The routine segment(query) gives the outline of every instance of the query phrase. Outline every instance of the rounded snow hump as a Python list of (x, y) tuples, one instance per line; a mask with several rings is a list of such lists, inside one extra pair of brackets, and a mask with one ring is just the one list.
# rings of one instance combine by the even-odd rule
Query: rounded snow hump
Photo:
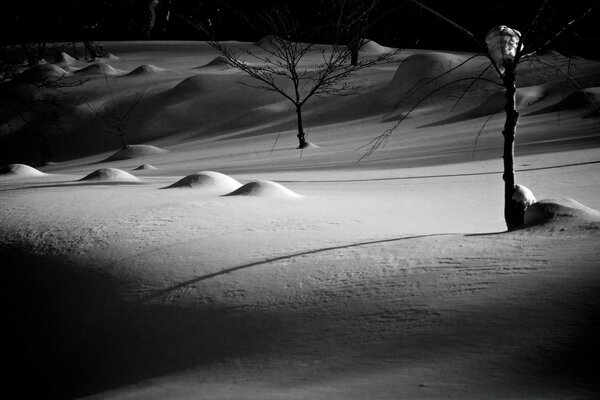
[(594, 224), (600, 224), (600, 211), (588, 207), (572, 199), (566, 198), (562, 199), (546, 199), (538, 201), (527, 208), (524, 218), (525, 227), (529, 227), (552, 224), (557, 228), (565, 228), (579, 225)]
[(139, 158), (166, 153), (169, 150), (162, 149), (158, 147), (150, 145), (128, 145), (123, 149), (119, 150), (109, 157), (102, 161), (105, 162), (131, 159)]
[(32, 177), (36, 177), (45, 176), (48, 175), (34, 168), (24, 164), (10, 164), (5, 166), (0, 169), (0, 175), (5, 176), (24, 177), (22, 178)]
[(198, 188), (225, 193), (238, 189), (241, 185), (238, 181), (227, 175), (218, 172), (210, 171), (202, 171), (188, 175), (174, 183), (164, 188), (165, 189), (178, 188)]
[(260, 197), (283, 198), (297, 198), (299, 195), (280, 184), (272, 181), (259, 180), (247, 183), (236, 190), (226, 195), (227, 196), (251, 196)]
[(139, 179), (133, 175), (125, 171), (115, 168), (103, 168), (95, 171), (91, 173), (80, 179), (80, 181), (90, 181), (113, 182), (139, 182)]

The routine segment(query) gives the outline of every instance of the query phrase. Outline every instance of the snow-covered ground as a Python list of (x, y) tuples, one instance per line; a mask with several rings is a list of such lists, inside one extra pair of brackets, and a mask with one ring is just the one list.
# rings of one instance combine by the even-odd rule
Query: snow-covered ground
[[(407, 50), (394, 63), (368, 69), (354, 78), (364, 87), (357, 96), (314, 99), (305, 108), (310, 148), (296, 150), (295, 113), (280, 97), (238, 83), (249, 79), (220, 63), (211, 47), (199, 42), (107, 42), (102, 45), (115, 56), (94, 65), (63, 57), (56, 66), (70, 73), (70, 79), (88, 79), (84, 85), (65, 89), (63, 114), (68, 131), (48, 135), (57, 161), (37, 170), (15, 164), (0, 174), (0, 248), (4, 275), (12, 382), (17, 391), (43, 398), (148, 399), (229, 399), (596, 398), (600, 393), (597, 368), (600, 310), (600, 183), (600, 129), (595, 104), (600, 83), (600, 63), (580, 59), (572, 69), (581, 87), (572, 87), (554, 67), (524, 63), (519, 73), (520, 120), (516, 146), (517, 182), (531, 189), (538, 200), (557, 199), (537, 208), (539, 224), (508, 233), (503, 222), (502, 124), (502, 91), (492, 85), (477, 85), (453, 108), (464, 87), (446, 90), (422, 104), (402, 123), (385, 146), (359, 162), (370, 141), (388, 129), (423, 95), (425, 88), (394, 110), (394, 104), (417, 83), (467, 59), (466, 54)], [(134, 113), (127, 141), (135, 145), (118, 152), (120, 139), (82, 109), (102, 104), (108, 97), (103, 70), (117, 98), (145, 90), (144, 98)], [(31, 166), (37, 156), (30, 139), (10, 142)], [(486, 63), (477, 58), (444, 79), (475, 75)], [(543, 59), (562, 69), (565, 60), (552, 52)], [(305, 61), (307, 69), (319, 60), (317, 53)], [(56, 74), (56, 68), (47, 66), (40, 72)], [(230, 43), (235, 47), (251, 47), (250, 43)]]

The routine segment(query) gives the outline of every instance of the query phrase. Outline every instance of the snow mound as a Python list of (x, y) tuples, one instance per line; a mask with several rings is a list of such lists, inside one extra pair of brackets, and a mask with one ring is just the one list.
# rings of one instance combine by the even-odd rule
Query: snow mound
[(54, 64), (59, 66), (63, 68), (82, 65), (83, 63), (65, 52), (62, 52), (56, 56)]
[(129, 173), (119, 169), (115, 168), (102, 168), (104, 169), (99, 169), (91, 173), (80, 179), (80, 181), (106, 181), (110, 182), (115, 181), (139, 181), (139, 179), (133, 175)]
[(229, 64), (226, 59), (222, 56), (218, 56), (206, 64), (199, 67), (197, 68), (205, 68), (216, 67), (226, 69), (231, 68)]
[(202, 171), (200, 172), (188, 175), (173, 184), (166, 187), (164, 189), (185, 187), (208, 189), (225, 193), (238, 189), (241, 185), (238, 181), (225, 174), (211, 171)]
[(360, 53), (374, 54), (378, 55), (388, 53), (389, 53), (394, 50), (388, 47), (382, 46), (374, 41), (367, 39), (362, 39), (365, 41), (360, 49)]
[(0, 175), (16, 176), (25, 178), (30, 177), (34, 177), (45, 176), (46, 174), (34, 168), (27, 165), (21, 164), (10, 164), (0, 169)]
[(154, 170), (158, 169), (157, 167), (151, 164), (143, 164), (133, 169), (136, 170)]
[(584, 89), (578, 90), (570, 94), (556, 103), (542, 109), (529, 114), (530, 115), (535, 115), (576, 109), (589, 110), (596, 114), (600, 108), (600, 87), (590, 87)]
[[(504, 90), (499, 90), (490, 95), (477, 106), (445, 119), (421, 126), (426, 127), (436, 126), (463, 121), (484, 116), (489, 116), (500, 113), (503, 109), (506, 101)], [(517, 88), (516, 99), (517, 108), (521, 109), (527, 107), (540, 101), (546, 96), (547, 88), (542, 85), (538, 85), (520, 88)]]
[(108, 64), (102, 63), (96, 63), (90, 65), (75, 72), (77, 74), (97, 74), (116, 75), (120, 75), (126, 72), (115, 68)]
[(157, 67), (153, 65), (148, 64), (144, 64), (136, 68), (130, 72), (125, 75), (126, 76), (134, 76), (151, 74), (159, 72), (163, 72), (167, 70)]
[[(424, 88), (429, 92), (459, 78), (478, 75), (482, 68), (489, 64), (489, 59), (482, 57), (473, 58), (469, 60), (469, 56), (442, 52), (424, 52), (412, 55), (406, 58), (398, 67), (388, 87), (393, 96), (400, 96), (425, 85)], [(423, 92), (417, 91), (417, 96), (422, 96)]]
[(253, 43), (255, 44), (254, 45), (259, 47), (263, 49), (271, 49), (280, 43), (288, 42), (290, 42), (286, 40), (275, 35), (268, 35)]
[(105, 162), (139, 158), (155, 155), (162, 154), (168, 152), (168, 151), (155, 146), (149, 145), (127, 145), (125, 148), (118, 151), (103, 161)]
[(299, 197), (299, 195), (280, 184), (270, 181), (258, 180), (260, 181), (253, 181), (246, 184), (234, 191), (226, 195), (229, 196), (250, 196), (265, 197), (288, 198), (292, 198)]
[(514, 194), (513, 192), (512, 200), (519, 203), (524, 205), (527, 207), (535, 203), (536, 199), (531, 190), (524, 186), (520, 185), (515, 185)]
[(576, 224), (587, 223), (600, 223), (600, 211), (595, 210), (584, 205), (572, 199), (567, 198), (565, 199), (546, 199), (538, 201), (527, 208), (524, 218), (525, 226), (527, 227), (552, 223), (561, 227), (572, 226), (574, 221)]
[(67, 71), (59, 66), (54, 64), (40, 64), (24, 70), (19, 76), (21, 80), (34, 82), (41, 81), (49, 79), (55, 79), (60, 78), (67, 75)]

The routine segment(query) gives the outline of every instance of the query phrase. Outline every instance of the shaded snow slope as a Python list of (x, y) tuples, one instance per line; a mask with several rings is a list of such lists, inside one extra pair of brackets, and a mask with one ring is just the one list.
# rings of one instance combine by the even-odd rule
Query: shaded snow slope
[(139, 181), (139, 179), (133, 175), (125, 171), (115, 168), (103, 168), (94, 171), (91, 173), (80, 179), (80, 181), (98, 181), (102, 182), (125, 181)]
[(109, 157), (104, 160), (105, 162), (111, 161), (124, 160), (129, 159), (133, 159), (163, 154), (168, 152), (168, 151), (155, 146), (149, 145), (128, 145), (123, 149), (119, 150)]
[(162, 72), (166, 72), (166, 70), (162, 68), (154, 66), (154, 65), (145, 64), (136, 68), (130, 72), (124, 75), (127, 76), (138, 76), (152, 74)]
[(88, 66), (75, 71), (75, 74), (79, 75), (83, 75), (87, 74), (92, 75), (96, 74), (105, 75), (121, 75), (126, 72), (116, 68), (108, 64), (102, 63), (95, 63)]
[(533, 226), (545, 224), (551, 224), (556, 228), (561, 229), (569, 227), (574, 223), (578, 225), (583, 225), (593, 223), (600, 224), (600, 211), (588, 207), (572, 199), (567, 198), (563, 199), (544, 199), (537, 202), (532, 205), (526, 210), (525, 217), (525, 226)]
[(210, 171), (204, 171), (188, 175), (174, 183), (164, 188), (166, 189), (171, 188), (180, 188), (184, 187), (189, 188), (197, 188), (226, 193), (235, 190), (241, 186), (239, 182), (232, 178), (222, 173)]
[(133, 169), (135, 170), (154, 170), (158, 169), (157, 167), (151, 164), (143, 164), (135, 168)]
[(36, 177), (45, 176), (46, 174), (34, 168), (27, 165), (21, 164), (10, 164), (1, 168), (0, 169), (0, 176), (10, 177), (12, 176), (25, 178), (30, 177)]
[(299, 197), (299, 195), (279, 183), (263, 180), (258, 181), (253, 181), (246, 184), (231, 193), (227, 194), (227, 196), (251, 196), (262, 197), (285, 198), (294, 198)]

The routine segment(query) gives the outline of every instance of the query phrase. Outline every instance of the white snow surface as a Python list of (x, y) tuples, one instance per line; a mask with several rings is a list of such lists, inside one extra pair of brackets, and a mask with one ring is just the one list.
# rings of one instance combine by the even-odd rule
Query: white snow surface
[[(400, 53), (397, 62), (367, 69), (353, 78), (363, 89), (355, 96), (311, 99), (303, 108), (308, 139), (317, 146), (297, 150), (295, 111), (280, 96), (248, 87), (252, 82), (234, 69), (199, 68), (218, 56), (205, 42), (139, 42), (101, 42), (104, 49), (116, 55), (106, 64), (81, 64), (85, 85), (60, 89), (65, 92), (64, 118), (71, 124), (66, 132), (44, 131), (56, 159), (40, 170), (48, 175), (0, 179), (0, 257), (4, 270), (5, 332), (10, 335), (6, 389), (16, 389), (25, 398), (157, 399), (541, 399), (599, 398), (597, 328), (600, 324), (600, 221), (600, 135), (597, 119), (585, 117), (589, 103), (575, 102), (555, 113), (552, 107), (571, 94), (599, 87), (599, 61), (577, 60), (578, 87), (565, 86), (565, 77), (554, 68), (524, 63), (519, 66), (520, 114), (515, 152), (516, 181), (543, 199), (567, 199), (536, 202), (527, 210), (536, 216), (525, 229), (507, 232), (503, 219), (502, 143), (503, 114), (495, 113), (502, 100), (496, 85), (477, 84), (456, 104), (465, 87), (445, 87), (413, 110), (383, 147), (359, 162), (371, 140), (392, 127), (428, 89), (440, 87), (448, 81), (427, 82), (438, 72), (464, 62), (471, 54), (410, 50)], [(106, 79), (117, 101), (134, 92), (147, 91), (127, 127), (127, 141), (167, 150), (107, 160), (121, 145), (118, 137), (81, 112), (81, 104), (103, 104), (107, 98)], [(187, 176), (235, 179), (236, 187), (218, 191), (161, 189)], [(14, 138), (12, 151), (33, 167), (40, 154), (29, 135)], [(236, 189), (252, 187), (300, 194), (291, 201), (275, 196), (221, 196)], [(487, 61), (478, 57), (443, 79), (478, 76)], [(146, 65), (166, 70), (123, 79), (122, 73)], [(320, 51), (309, 54), (299, 66), (310, 69), (322, 61)], [(236, 51), (260, 49), (251, 43), (227, 42)], [(541, 55), (545, 61), (565, 67), (565, 58)], [(132, 171), (142, 163), (157, 165), (161, 168)], [(92, 181), (77, 181), (96, 169)]]

